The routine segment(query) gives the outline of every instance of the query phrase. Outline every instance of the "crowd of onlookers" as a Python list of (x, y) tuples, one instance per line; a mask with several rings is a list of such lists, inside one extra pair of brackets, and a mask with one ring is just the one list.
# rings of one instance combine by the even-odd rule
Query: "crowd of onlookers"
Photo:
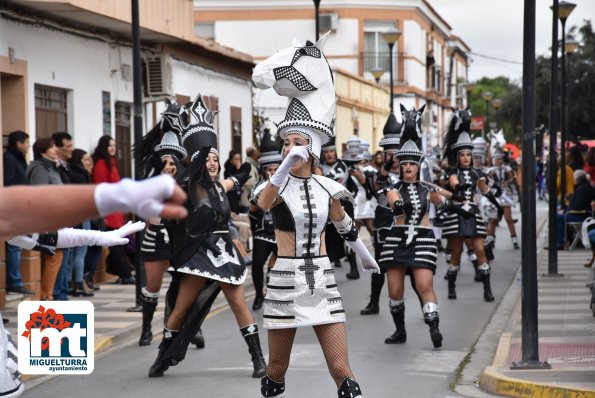
[[(27, 185), (40, 185), (83, 184), (120, 181), (120, 177), (116, 163), (116, 145), (114, 139), (109, 136), (102, 136), (92, 154), (81, 149), (75, 148), (72, 136), (65, 132), (56, 132), (49, 138), (38, 138), (33, 145), (33, 160), (28, 163), (27, 158), (30, 148), (29, 135), (22, 131), (14, 131), (8, 135), (8, 145), (3, 160), (4, 186)], [(69, 249), (56, 249), (54, 255), (42, 254), (42, 265), (40, 295), (40, 300), (68, 300), (68, 296), (93, 296), (93, 291), (100, 289), (94, 285), (94, 277), (102, 252), (102, 247), (92, 246), (83, 246)], [(6, 243), (6, 288), (7, 292), (32, 295), (35, 293), (24, 286), (20, 270), (21, 248)], [(132, 266), (125, 246), (115, 246), (111, 248), (106, 260), (107, 271), (119, 277), (118, 282), (125, 284), (136, 283), (132, 273)], [(124, 214), (116, 213), (102, 219), (88, 220), (74, 228), (105, 230), (117, 229), (124, 224)], [(63, 198), (63, 200), (76, 200), (76, 198)], [(47, 212), (53, 211), (48, 207)]]
[[(561, 157), (558, 157), (558, 166), (556, 183), (557, 191), (557, 202), (559, 210), (557, 220), (557, 248), (560, 250), (568, 247), (574, 231), (569, 231), (568, 224), (584, 222), (588, 218), (592, 217), (595, 207), (595, 146), (588, 149), (580, 144), (576, 144), (565, 153), (566, 163), (562, 168)], [(539, 197), (543, 199), (546, 197), (543, 181), (547, 178), (547, 174), (545, 164), (538, 164), (537, 172)], [(562, 173), (565, 173), (564, 197), (562, 197)]]

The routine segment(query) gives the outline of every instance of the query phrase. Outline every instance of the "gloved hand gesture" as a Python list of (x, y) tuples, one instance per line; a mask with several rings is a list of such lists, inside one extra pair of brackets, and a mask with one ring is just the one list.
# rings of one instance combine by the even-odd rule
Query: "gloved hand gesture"
[(304, 146), (294, 146), (290, 151), (281, 164), (273, 176), (271, 176), (269, 180), (271, 184), (279, 188), (285, 179), (291, 168), (300, 161), (306, 162), (309, 158), (308, 147)]
[(205, 241), (204, 243), (205, 247), (213, 253), (215, 257), (217, 257), (223, 253), (217, 244), (217, 243), (219, 239), (219, 236), (215, 234), (211, 234)]
[(145, 223), (140, 221), (133, 223), (130, 220), (128, 223), (116, 230), (104, 232), (100, 232), (103, 234), (98, 236), (96, 245), (103, 246), (109, 246), (122, 245), (127, 244), (129, 240), (125, 237), (132, 234), (140, 231), (145, 228)]

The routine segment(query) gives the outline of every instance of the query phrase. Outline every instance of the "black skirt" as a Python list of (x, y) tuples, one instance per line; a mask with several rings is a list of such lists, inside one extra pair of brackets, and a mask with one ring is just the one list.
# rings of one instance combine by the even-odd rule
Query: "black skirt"
[[(487, 233), (486, 223), (476, 204), (470, 204), (470, 209), (465, 209), (473, 214), (464, 216), (456, 213), (448, 213), (445, 218), (442, 228), (442, 238), (457, 237), (462, 237), (466, 238), (471, 237), (480, 237), (485, 238)], [(456, 205), (459, 207), (462, 205)]]
[(437, 244), (433, 230), (429, 227), (422, 227), (418, 226), (412, 227), (401, 225), (395, 225), (391, 229), (383, 244), (378, 261), (380, 268), (385, 269), (397, 267), (420, 268), (430, 269), (434, 274), (436, 269), (437, 253)]
[(141, 261), (152, 261), (171, 260), (172, 256), (172, 249), (168, 234), (163, 224), (149, 224), (144, 234), (141, 246)]

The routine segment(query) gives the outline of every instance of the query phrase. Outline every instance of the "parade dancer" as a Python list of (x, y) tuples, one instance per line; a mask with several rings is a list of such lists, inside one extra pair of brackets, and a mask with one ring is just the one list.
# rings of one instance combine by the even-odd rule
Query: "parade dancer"
[[(347, 170), (347, 166), (337, 155), (334, 136), (328, 142), (321, 147), (322, 155), (322, 160), (318, 167), (323, 175), (343, 185), (345, 185), (349, 177)], [(330, 260), (334, 265), (335, 268), (340, 268), (342, 265), (340, 260), (346, 256), (345, 248), (343, 240), (337, 232), (336, 229), (329, 219), (326, 226), (325, 241), (327, 249), (327, 254)], [(350, 201), (343, 200), (342, 205), (345, 211), (349, 214), (353, 214), (353, 205)]]
[(399, 148), (395, 155), (399, 160), (401, 180), (387, 190), (386, 196), (390, 207), (394, 214), (395, 221), (382, 247), (379, 260), (380, 267), (386, 270), (387, 276), (390, 302), (389, 307), (397, 330), (391, 336), (385, 339), (385, 344), (398, 344), (406, 342), (404, 290), (404, 279), (407, 272), (413, 273), (417, 292), (421, 299), (424, 320), (429, 326), (431, 340), (435, 348), (441, 347), (443, 337), (439, 330), (439, 318), (437, 301), (433, 286), (433, 277), (436, 268), (437, 252), (436, 239), (430, 224), (429, 213), (431, 203), (440, 207), (448, 207), (450, 203), (447, 197), (452, 199), (453, 195), (428, 182), (420, 181), (420, 164), (425, 156), (419, 148), (421, 141), (421, 122), (422, 109), (402, 112), (404, 125), (408, 125), (410, 121), (415, 121), (416, 129), (405, 129), (402, 134)]
[[(379, 140), (379, 145), (383, 147), (384, 165), (376, 174), (375, 185), (377, 204), (373, 224), (373, 237), (375, 258), (378, 262), (383, 243), (394, 222), (394, 217), (386, 198), (386, 189), (395, 185), (399, 179), (399, 163), (394, 154), (398, 148), (400, 140), (400, 125), (397, 120), (394, 113), (391, 111), (383, 129), (383, 138)], [(371, 315), (379, 313), (379, 301), (382, 289), (385, 279), (385, 272), (382, 268), (380, 273), (373, 273), (371, 276), (371, 289), (370, 300), (367, 306), (359, 312), (362, 315)]]
[[(507, 224), (514, 250), (520, 249), (516, 233), (515, 222), (513, 219), (511, 209), (514, 203), (512, 193), (511, 184), (513, 180), (514, 173), (511, 167), (503, 163), (504, 153), (501, 147), (495, 146), (492, 150), (492, 156), (493, 166), (488, 171), (488, 175), (494, 178), (495, 183), (499, 185), (502, 191), (502, 195), (498, 199), (503, 212), (503, 216)], [(495, 230), (499, 220), (495, 220), (491, 219), (487, 230)]]
[[(188, 193), (189, 199), (186, 203), (189, 213), (188, 217), (180, 222), (166, 225), (173, 247), (172, 265), (169, 269), (173, 277), (166, 298), (171, 311), (165, 325), (158, 355), (149, 372), (149, 377), (161, 377), (167, 369), (183, 360), (190, 342), (197, 332), (219, 290), (222, 290), (233, 312), (250, 352), (254, 369), (252, 376), (258, 378), (264, 375), (266, 365), (260, 346), (258, 329), (251, 311), (245, 303), (243, 285), (247, 271), (236, 248), (230, 238), (228, 223), (231, 212), (226, 192), (241, 187), (249, 177), (250, 166), (246, 162), (235, 176), (221, 181), (217, 181), (220, 169), (217, 147), (217, 136), (213, 127), (214, 113), (208, 110), (202, 98), (199, 94), (193, 101), (180, 111), (177, 125), (182, 126), (181, 141), (188, 154), (191, 164), (178, 179), (183, 189)], [(213, 293), (203, 293), (204, 289)]]
[[(277, 255), (277, 247), (272, 217), (270, 211), (265, 211), (258, 207), (256, 203), (251, 201), (249, 213), (253, 240), (252, 261), (252, 276), (255, 293), (255, 297), (252, 310), (260, 310), (264, 301), (264, 296), (263, 289), (265, 277), (263, 270), (264, 265), (269, 257), (272, 256), (268, 263), (267, 272), (272, 266)], [(279, 142), (270, 133), (270, 129), (265, 129), (260, 146), (260, 157), (258, 160), (261, 171), (262, 179), (254, 187), (265, 183), (270, 177), (274, 175), (282, 159)]]
[(254, 192), (259, 205), (262, 209), (271, 209), (278, 245), (278, 258), (271, 272), (263, 311), (264, 327), (269, 329), (269, 365), (261, 386), (262, 397), (283, 397), (285, 389), (284, 380), (297, 327), (313, 326), (327, 360), (329, 370), (338, 388), (338, 397), (363, 397), (349, 365), (345, 323), (345, 313), (334, 276), (334, 270), (327, 256), (324, 241), (325, 220), (331, 219), (339, 233), (360, 257), (364, 270), (379, 270), (377, 265), (359, 237), (353, 221), (342, 208), (339, 199), (351, 197), (345, 187), (330, 179), (312, 174), (313, 167), (318, 163), (322, 144), (328, 141), (334, 134), (330, 126), (335, 112), (335, 96), (332, 73), (321, 50), (328, 33), (315, 44), (308, 42), (304, 47), (295, 41), (293, 46), (279, 51), (273, 56), (258, 64), (253, 73), (253, 80), (257, 87), (263, 89), (274, 87), (278, 94), (291, 98), (285, 118), (278, 126), (278, 131), (284, 142), (283, 154), (285, 158), (275, 174)]
[[(480, 208), (484, 216), (487, 220), (487, 226), (486, 237), (484, 241), (484, 249), (489, 262), (493, 261), (495, 257), (493, 252), (495, 239), (495, 225), (492, 229), (490, 220), (499, 220), (498, 209), (489, 199), (482, 195), (480, 198)], [(487, 174), (489, 169), (486, 165), (488, 163), (487, 154), (487, 143), (483, 137), (476, 137), (473, 141), (473, 148), (472, 152), (473, 158), (473, 167), (486, 175), (487, 183), (490, 188), (496, 188), (498, 187), (493, 178)], [(481, 283), (481, 277), (478, 270), (477, 256), (475, 256), (473, 264), (475, 269), (475, 275), (474, 280)], [(466, 245), (470, 244), (468, 240), (465, 240)]]
[(486, 235), (486, 225), (483, 217), (479, 210), (477, 189), (493, 203), (498, 206), (498, 202), (494, 195), (495, 191), (488, 186), (485, 175), (480, 171), (472, 167), (472, 153), (473, 145), (469, 132), (471, 114), (468, 109), (462, 110), (456, 110), (453, 114), (445, 140), (445, 152), (451, 159), (450, 163), (456, 163), (456, 168), (449, 173), (448, 184), (452, 192), (464, 200), (455, 201), (454, 211), (448, 214), (444, 222), (443, 235), (449, 239), (449, 245), (451, 252), (451, 258), (447, 265), (448, 287), (448, 299), (456, 299), (456, 280), (460, 265), (461, 255), (465, 238), (471, 238), (472, 246), (478, 259), (478, 268), (484, 288), (484, 300), (489, 302), (494, 300), (490, 282), (490, 267), (484, 249), (484, 239)]
[[(166, 108), (159, 123), (143, 137), (142, 141), (134, 146), (134, 154), (144, 173), (143, 177), (147, 178), (160, 174), (166, 174), (174, 177), (184, 169), (182, 165), (187, 155), (186, 150), (180, 145), (175, 125), (172, 125), (178, 117), (181, 106), (166, 99), (165, 102)], [(165, 226), (160, 219), (147, 220), (148, 225), (143, 237), (140, 255), (145, 267), (146, 285), (141, 288), (142, 319), (141, 335), (138, 343), (140, 347), (150, 345), (152, 338), (152, 321), (158, 302), (164, 272), (168, 268), (172, 255), (170, 240)], [(204, 339), (200, 330), (191, 342), (199, 348), (204, 348)]]

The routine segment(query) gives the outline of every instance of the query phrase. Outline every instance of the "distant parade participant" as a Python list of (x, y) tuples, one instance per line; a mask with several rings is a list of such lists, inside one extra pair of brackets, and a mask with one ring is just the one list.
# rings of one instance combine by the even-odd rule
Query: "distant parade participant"
[[(488, 175), (494, 179), (495, 183), (499, 185), (502, 191), (502, 195), (498, 197), (500, 205), (502, 208), (503, 216), (507, 224), (514, 250), (520, 249), (516, 233), (515, 222), (512, 216), (511, 208), (514, 203), (511, 186), (514, 176), (514, 170), (503, 162), (504, 154), (503, 150), (499, 147), (495, 147), (492, 152), (493, 167), (488, 170)], [(495, 230), (499, 220), (492, 220), (490, 222), (490, 226)]]
[(473, 168), (472, 159), (473, 144), (469, 134), (470, 120), (470, 113), (468, 109), (455, 111), (450, 122), (445, 142), (446, 153), (451, 157), (451, 163), (455, 163), (456, 167), (450, 171), (448, 178), (448, 185), (453, 193), (464, 200), (455, 200), (454, 211), (448, 214), (444, 222), (443, 235), (449, 239), (449, 247), (452, 252), (450, 260), (447, 265), (448, 287), (448, 299), (456, 299), (456, 281), (461, 259), (463, 246), (465, 238), (471, 238), (472, 246), (478, 259), (478, 269), (484, 288), (484, 300), (489, 302), (494, 301), (490, 281), (490, 266), (484, 250), (484, 239), (486, 235), (486, 224), (479, 208), (477, 189), (493, 203), (498, 204), (493, 192), (488, 186), (485, 175), (479, 170)]
[[(142, 328), (138, 346), (145, 346), (150, 345), (152, 338), (152, 320), (157, 306), (164, 272), (169, 266), (169, 262), (172, 257), (172, 250), (169, 237), (164, 224), (159, 219), (147, 220), (147, 228), (143, 236), (140, 255), (145, 267), (146, 285), (141, 288), (142, 320)], [(136, 160), (140, 163), (143, 173), (142, 177), (147, 178), (161, 174), (166, 174), (175, 178), (177, 174), (182, 172), (182, 164), (187, 155), (186, 150), (180, 145), (178, 136), (171, 125), (171, 119), (167, 116), (173, 114), (176, 119), (180, 106), (166, 99), (166, 109), (160, 122), (143, 137), (142, 141), (134, 146), (134, 153)]]
[(374, 158), (368, 151), (369, 143), (365, 140), (359, 138), (359, 147), (361, 160), (353, 166), (349, 172), (352, 180), (358, 190), (354, 195), (355, 206), (354, 207), (354, 218), (358, 231), (363, 224), (366, 228), (371, 237), (373, 233), (373, 221), (377, 202), (374, 193), (374, 179), (376, 172), (369, 162)]
[[(399, 164), (398, 160), (394, 155), (399, 146), (400, 138), (400, 125), (397, 120), (394, 113), (391, 111), (383, 129), (383, 138), (380, 139), (379, 146), (383, 147), (384, 164), (376, 174), (374, 186), (377, 203), (375, 210), (373, 225), (373, 240), (375, 256), (376, 261), (378, 261), (382, 248), (383, 243), (394, 222), (394, 217), (386, 198), (386, 189), (394, 186), (399, 180)], [(385, 279), (385, 271), (381, 269), (381, 273), (371, 275), (371, 289), (370, 300), (367, 306), (359, 312), (362, 315), (371, 315), (379, 313), (379, 301), (382, 289)]]
[[(252, 276), (255, 292), (255, 297), (252, 310), (260, 310), (264, 301), (264, 295), (263, 290), (265, 278), (263, 267), (271, 255), (271, 259), (268, 263), (267, 274), (274, 264), (277, 254), (277, 245), (272, 217), (270, 211), (265, 211), (258, 207), (256, 201), (251, 201), (249, 213), (253, 240), (252, 261)], [(274, 175), (282, 159), (281, 151), (279, 142), (272, 136), (269, 129), (265, 129), (260, 146), (260, 151), (261, 155), (258, 161), (261, 172), (261, 180), (254, 185), (254, 188), (261, 184), (265, 183), (270, 177)]]
[[(486, 237), (484, 241), (484, 247), (488, 261), (494, 260), (494, 246), (496, 225), (492, 224), (491, 220), (499, 220), (498, 209), (489, 199), (482, 195), (480, 198), (480, 208), (484, 216), (487, 220), (487, 224)], [(478, 170), (482, 171), (487, 176), (487, 183), (490, 188), (496, 188), (497, 185), (492, 177), (488, 173), (489, 168), (487, 165), (489, 161), (487, 157), (487, 143), (483, 137), (476, 137), (473, 141), (473, 148), (472, 152), (473, 158), (473, 167)], [(475, 254), (473, 259), (469, 256), (473, 263), (475, 274), (474, 280), (481, 283), (481, 276), (478, 270), (477, 256)], [(467, 245), (471, 243), (466, 240)]]
[[(335, 181), (345, 186), (349, 177), (347, 166), (337, 155), (334, 135), (326, 144), (322, 145), (321, 150), (322, 161), (318, 166), (321, 170), (322, 175)], [(336, 269), (342, 267), (341, 259), (347, 256), (345, 249), (343, 240), (337, 232), (336, 229), (330, 220), (328, 219), (325, 236), (325, 240), (328, 257)], [(343, 200), (342, 204), (344, 208), (348, 213), (353, 215), (353, 204), (348, 201)]]
[(379, 271), (378, 266), (359, 237), (353, 221), (343, 209), (339, 200), (351, 196), (344, 186), (328, 178), (312, 174), (313, 168), (319, 161), (322, 144), (334, 136), (331, 125), (335, 112), (335, 94), (332, 73), (321, 50), (328, 33), (315, 44), (308, 42), (303, 46), (295, 41), (293, 46), (281, 50), (255, 67), (252, 80), (258, 88), (265, 89), (273, 87), (279, 95), (291, 98), (285, 117), (278, 127), (278, 132), (284, 142), (283, 153), (284, 159), (277, 171), (265, 184), (261, 184), (254, 193), (259, 207), (271, 210), (278, 244), (278, 258), (271, 272), (263, 309), (263, 325), (268, 329), (269, 347), (269, 364), (261, 385), (261, 397), (285, 397), (285, 377), (296, 332), (298, 327), (312, 326), (327, 360), (329, 371), (338, 389), (338, 397), (362, 398), (362, 392), (349, 366), (344, 307), (334, 276), (334, 270), (327, 256), (324, 237), (327, 218), (331, 220), (339, 233), (360, 258), (364, 270)]
[(421, 163), (425, 155), (419, 148), (422, 136), (421, 127), (421, 117), (424, 107), (419, 110), (403, 111), (403, 125), (408, 126), (412, 120), (415, 127), (404, 129), (400, 138), (400, 146), (395, 155), (399, 161), (400, 179), (394, 186), (387, 188), (386, 196), (395, 220), (382, 248), (378, 261), (381, 268), (385, 270), (387, 275), (390, 302), (389, 307), (397, 330), (385, 340), (385, 344), (398, 344), (406, 342), (404, 289), (404, 281), (407, 271), (413, 274), (416, 287), (422, 302), (422, 309), (425, 323), (429, 325), (430, 337), (435, 348), (441, 347), (443, 338), (439, 328), (439, 317), (437, 300), (433, 287), (433, 277), (436, 268), (437, 254), (437, 242), (430, 224), (429, 213), (431, 203), (440, 207), (450, 207), (450, 202), (447, 198), (462, 199), (428, 182), (420, 181)]
[(245, 302), (243, 284), (247, 271), (237, 249), (232, 242), (229, 232), (230, 207), (226, 192), (239, 188), (249, 179), (250, 165), (245, 163), (233, 177), (217, 181), (221, 169), (217, 147), (217, 135), (213, 125), (214, 113), (208, 110), (200, 94), (178, 113), (181, 141), (188, 154), (191, 163), (177, 179), (190, 198), (185, 203), (189, 213), (188, 217), (180, 222), (166, 224), (173, 248), (172, 265), (169, 270), (172, 274), (172, 280), (166, 297), (171, 311), (166, 321), (157, 358), (149, 370), (149, 377), (161, 377), (168, 368), (177, 364), (184, 359), (188, 346), (200, 327), (219, 289), (223, 292), (234, 314), (241, 333), (248, 347), (253, 364), (252, 377), (258, 378), (264, 376), (266, 365), (260, 346), (258, 328), (253, 315)]

